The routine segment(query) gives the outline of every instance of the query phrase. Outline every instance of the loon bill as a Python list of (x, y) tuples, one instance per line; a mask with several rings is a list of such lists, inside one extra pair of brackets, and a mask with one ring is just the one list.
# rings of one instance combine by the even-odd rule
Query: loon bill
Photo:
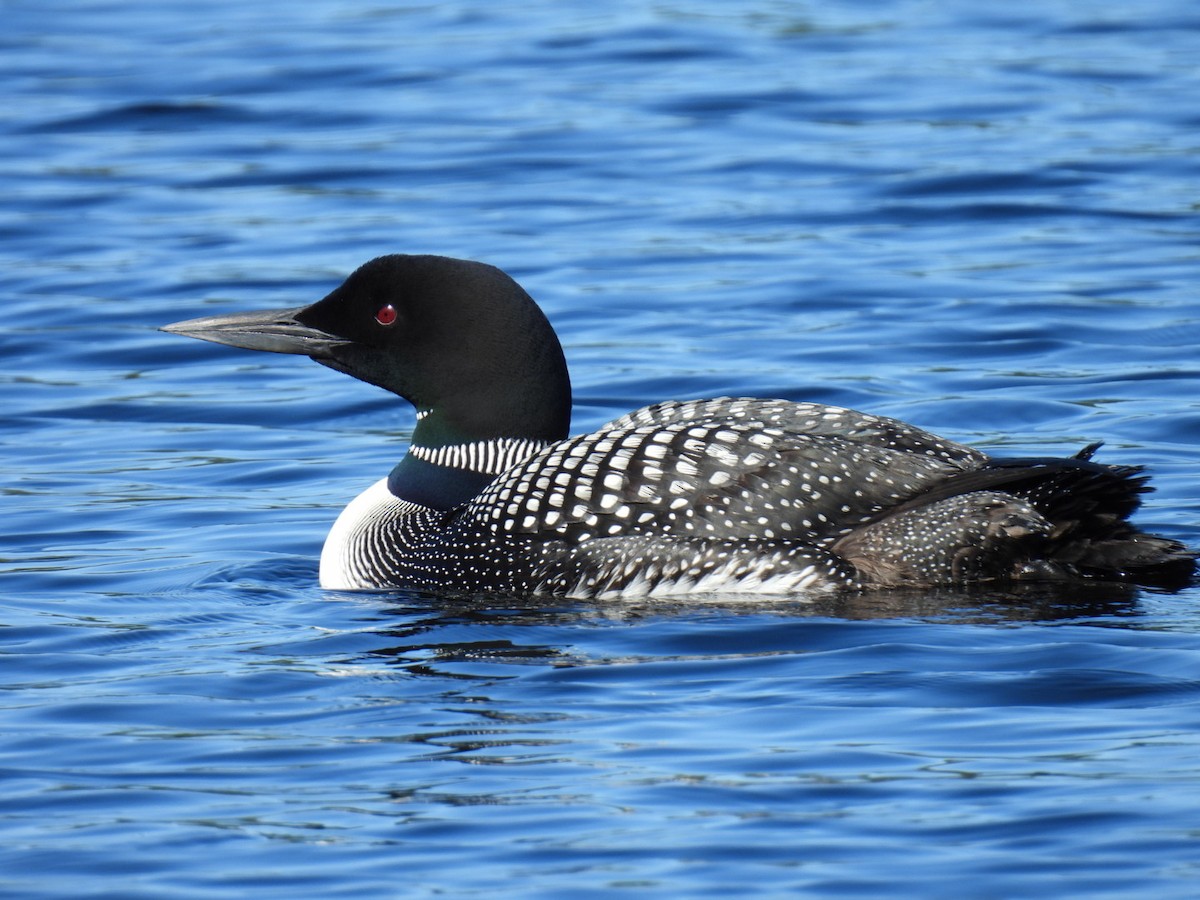
[(1139, 532), (1127, 521), (1149, 487), (1140, 467), (1105, 465), (1090, 461), (1097, 444), (1070, 458), (997, 459), (899, 421), (822, 404), (739, 398), (663, 402), (631, 412), (586, 435), (568, 437), (572, 394), (565, 359), (552, 326), (528, 294), (501, 270), (481, 263), (435, 256), (389, 255), (367, 262), (323, 300), (302, 308), (207, 317), (168, 325), (164, 331), (243, 348), (302, 355), (407, 399), (418, 411), (410, 448), (396, 468), (350, 503), (334, 523), (320, 558), (320, 584), (328, 589), (408, 589), (532, 593), (581, 597), (673, 595), (695, 592), (803, 593), (809, 591), (1034, 579), (1104, 579), (1177, 588), (1190, 582), (1197, 554), (1172, 540)]

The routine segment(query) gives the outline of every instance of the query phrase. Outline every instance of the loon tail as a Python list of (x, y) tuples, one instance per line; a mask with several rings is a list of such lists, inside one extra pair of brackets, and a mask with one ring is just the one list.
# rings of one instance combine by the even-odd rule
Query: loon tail
[[(1098, 445), (1091, 445), (1072, 458), (1034, 458), (992, 459), (982, 467), (953, 477), (841, 538), (832, 549), (859, 567), (872, 582), (883, 584), (921, 584), (939, 580), (1073, 580), (1082, 577), (1174, 590), (1188, 586), (1194, 576), (1198, 554), (1179, 542), (1139, 531), (1127, 519), (1141, 505), (1141, 496), (1152, 490), (1140, 466), (1111, 466), (1090, 461)], [(934, 535), (936, 540), (913, 540)]]

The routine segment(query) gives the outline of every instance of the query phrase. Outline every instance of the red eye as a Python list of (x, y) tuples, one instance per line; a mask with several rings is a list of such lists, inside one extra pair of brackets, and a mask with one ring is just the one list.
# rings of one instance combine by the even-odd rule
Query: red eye
[(397, 318), (397, 313), (393, 305), (388, 304), (379, 308), (375, 315), (375, 319), (380, 325), (389, 326), (393, 324)]

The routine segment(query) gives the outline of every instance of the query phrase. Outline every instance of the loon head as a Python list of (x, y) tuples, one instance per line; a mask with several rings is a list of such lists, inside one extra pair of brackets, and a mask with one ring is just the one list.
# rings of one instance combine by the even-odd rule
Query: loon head
[(420, 414), (413, 441), (429, 448), (504, 437), (553, 442), (567, 436), (571, 402), (569, 378), (561, 346), (547, 319), (527, 293), (503, 271), (483, 263), (426, 255), (388, 255), (366, 262), (325, 298), (307, 307), (206, 317), (164, 326), (164, 331), (241, 348), (302, 355), (406, 398)]

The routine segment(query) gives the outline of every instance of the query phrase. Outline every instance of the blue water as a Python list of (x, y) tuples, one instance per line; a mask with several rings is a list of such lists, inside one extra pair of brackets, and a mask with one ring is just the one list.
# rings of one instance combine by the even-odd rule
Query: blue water
[(1148, 528), (1200, 546), (1200, 204), (1200, 15), (1188, 0), (1032, 4), (704, 2), (462, 3), (23, 2), (0, 2), (0, 353), (3, 504), (0, 738), (0, 894), (86, 898), (562, 896), (1079, 897), (1196, 897), (1200, 880), (1200, 590), (891, 593), (810, 603), (584, 604), (321, 592), (315, 584), (318, 549), (337, 510), (400, 458), (413, 420), (403, 402), (299, 358), (239, 352), (157, 333), (158, 324), (209, 313), (309, 303), (367, 258), (394, 251), (480, 258), (509, 270), (540, 300), (561, 334), (575, 378), (577, 431), (654, 400), (742, 393), (830, 402), (897, 416), (1002, 453), (1068, 453), (1103, 438), (1105, 462), (1149, 464), (1157, 485), (1139, 519)]

